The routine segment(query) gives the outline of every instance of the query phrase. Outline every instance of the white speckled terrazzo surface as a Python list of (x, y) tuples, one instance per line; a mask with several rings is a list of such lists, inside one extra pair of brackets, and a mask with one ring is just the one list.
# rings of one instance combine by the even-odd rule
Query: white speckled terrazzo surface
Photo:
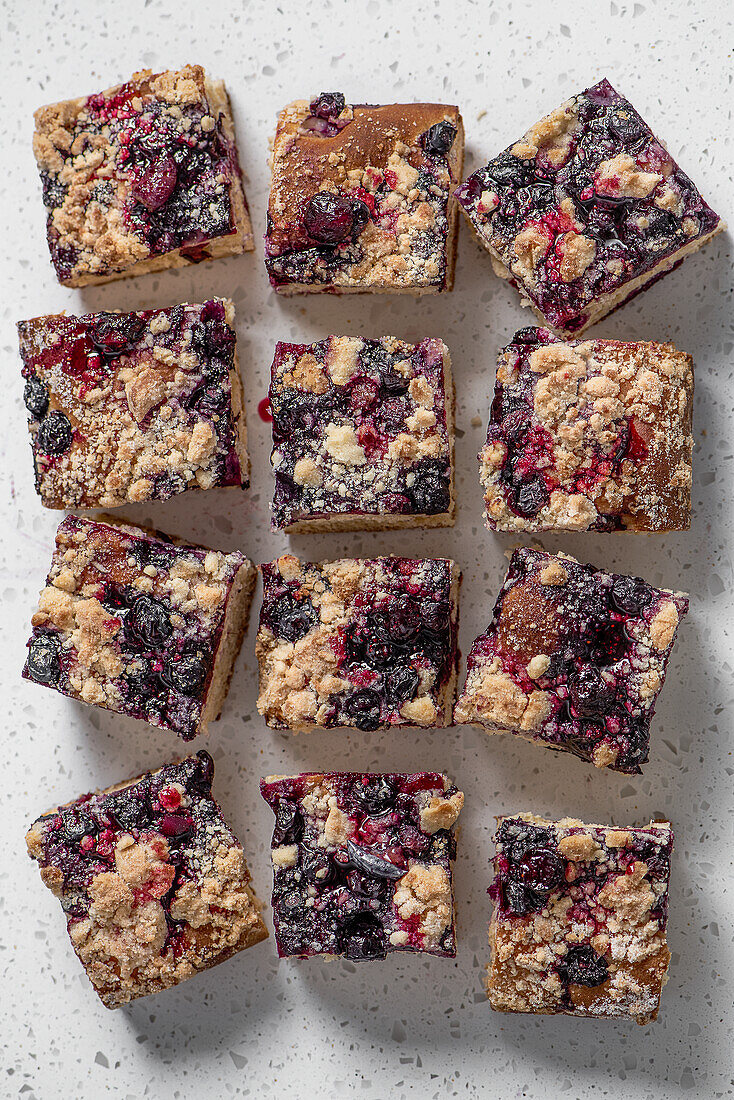
[[(111, 1013), (100, 1006), (69, 946), (60, 908), (25, 855), (24, 827), (39, 811), (94, 787), (125, 778), (180, 754), (181, 745), (160, 730), (77, 705), (20, 679), (29, 616), (46, 573), (57, 514), (43, 511), (34, 493), (14, 330), (15, 320), (60, 309), (143, 308), (222, 294), (235, 298), (254, 464), (251, 492), (215, 491), (125, 513), (179, 535), (269, 560), (288, 545), (268, 532), (269, 430), (257, 417), (275, 339), (318, 340), (327, 333), (444, 337), (453, 354), (458, 394), (458, 524), (453, 531), (293, 538), (293, 551), (311, 557), (380, 552), (454, 555), (463, 567), (462, 650), (486, 624), (504, 569), (507, 540), (483, 530), (475, 454), (483, 439), (497, 347), (518, 327), (532, 322), (462, 226), (455, 292), (422, 302), (384, 297), (279, 301), (268, 291), (260, 244), (267, 199), (266, 148), (277, 108), (292, 98), (340, 87), (352, 101), (441, 100), (460, 104), (467, 129), (469, 169), (477, 166), (570, 94), (606, 75), (631, 99), (719, 212), (732, 221), (732, 25), (718, 0), (617, 2), (338, 0), (310, 2), (36, 2), (0, 3), (4, 109), (4, 285), (0, 308), (6, 402), (0, 438), (4, 728), (0, 798), (0, 1095), (27, 1100), (105, 1097), (444, 1097), (714, 1098), (732, 1093), (732, 633), (732, 405), (734, 400), (731, 237), (724, 236), (592, 332), (597, 336), (672, 340), (693, 354), (696, 364), (694, 522), (690, 532), (665, 537), (585, 535), (545, 539), (545, 546), (691, 592), (692, 606), (674, 653), (653, 729), (650, 760), (641, 778), (604, 773), (510, 737), (490, 738), (471, 728), (397, 734), (321, 734), (289, 739), (267, 729), (255, 712), (254, 629), (247, 636), (225, 709), (208, 742), (216, 763), (215, 792), (245, 847), (257, 889), (269, 897), (271, 812), (256, 793), (259, 775), (325, 767), (388, 770), (445, 769), (466, 792), (456, 872), (460, 948), (455, 962), (399, 955), (379, 964), (277, 961), (272, 939), (172, 991)], [(39, 187), (31, 151), (32, 110), (43, 103), (102, 89), (146, 65), (158, 70), (194, 60), (227, 79), (259, 248), (253, 255), (79, 292), (58, 287), (48, 260)], [(520, 809), (627, 825), (669, 815), (677, 830), (669, 925), (672, 965), (659, 1020), (651, 1026), (492, 1014), (483, 993), (493, 816)]]

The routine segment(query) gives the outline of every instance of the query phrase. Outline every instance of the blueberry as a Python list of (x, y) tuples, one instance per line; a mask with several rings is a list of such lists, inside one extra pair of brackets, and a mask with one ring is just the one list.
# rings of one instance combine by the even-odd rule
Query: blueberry
[[(384, 377), (392, 372), (393, 358), (380, 341), (365, 339), (359, 354), (359, 361), (361, 369), (367, 373), (375, 373)], [(407, 390), (407, 381), (404, 386)]]
[(506, 187), (518, 188), (528, 182), (532, 177), (532, 170), (526, 162), (518, 159), (508, 152), (504, 152), (488, 164), (485, 169), (481, 170), (483, 189), (494, 189)]
[(376, 776), (367, 783), (357, 785), (354, 792), (354, 797), (363, 811), (370, 815), (378, 815), (383, 813), (395, 804), (397, 793), (395, 785), (387, 776)]
[(273, 426), (274, 442), (279, 442), (288, 439), (296, 433), (309, 432), (313, 429), (316, 423), (316, 415), (315, 402), (313, 396), (289, 389), (271, 396), (271, 411), (273, 418)]
[(610, 132), (618, 138), (624, 150), (628, 152), (637, 152), (646, 143), (648, 136), (648, 130), (639, 115), (628, 107), (617, 107), (607, 114), (607, 124)]
[(378, 729), (381, 723), (381, 697), (375, 690), (364, 688), (353, 693), (344, 703), (344, 712), (354, 726), (358, 729), (366, 732)]
[(144, 795), (140, 795), (130, 792), (125, 792), (109, 797), (105, 802), (105, 809), (111, 814), (115, 821), (121, 828), (128, 830), (141, 827), (149, 822), (150, 814)]
[(413, 467), (414, 479), (412, 485), (408, 486), (407, 492), (417, 513), (432, 515), (446, 512), (450, 505), (450, 478), (448, 462), (435, 459), (422, 459)]
[(131, 608), (126, 620), (126, 628), (136, 642), (148, 648), (156, 648), (162, 645), (173, 633), (173, 629), (170, 619), (170, 611), (164, 604), (150, 596), (144, 594), (137, 597)]
[(91, 817), (82, 810), (73, 809), (62, 816), (62, 831), (65, 839), (72, 843), (78, 843), (86, 835), (93, 835), (98, 831)]
[(273, 842), (278, 845), (289, 845), (298, 843), (304, 832), (304, 818), (299, 808), (291, 801), (282, 798), (278, 804), (273, 835)]
[(552, 833), (548, 829), (523, 822), (503, 821), (497, 834), (497, 844), (510, 861), (517, 862), (529, 851), (536, 848), (549, 848), (553, 841)]
[(23, 398), (26, 407), (29, 413), (39, 420), (43, 418), (48, 410), (49, 400), (49, 391), (48, 386), (44, 383), (35, 375), (31, 375), (26, 382), (24, 389)]
[(450, 606), (448, 601), (444, 599), (427, 599), (422, 601), (419, 620), (424, 631), (439, 635), (445, 635), (450, 626)]
[(325, 191), (319, 191), (306, 204), (304, 212), (304, 222), (307, 233), (317, 243), (327, 245), (335, 245), (343, 241), (356, 238), (364, 227), (369, 217), (369, 211), (365, 203), (358, 199), (352, 199), (345, 195), (338, 195)]
[(208, 670), (208, 661), (205, 656), (198, 654), (183, 655), (179, 660), (169, 660), (164, 677), (173, 689), (185, 695), (192, 696), (198, 695), (205, 681)]
[(510, 879), (503, 884), (503, 897), (505, 907), (512, 912), (521, 915), (531, 912), (537, 912), (543, 908), (547, 900), (547, 893), (540, 893), (533, 891)]
[(38, 449), (45, 454), (56, 456), (63, 454), (71, 447), (73, 432), (69, 418), (61, 411), (53, 411), (40, 424), (36, 438)]
[(565, 956), (558, 966), (559, 973), (567, 983), (581, 985), (588, 987), (596, 987), (602, 985), (609, 977), (608, 967), (605, 958), (600, 955), (589, 945), (573, 945), (568, 948)]
[(196, 755), (185, 760), (176, 766), (173, 781), (180, 782), (190, 794), (210, 795), (214, 772), (214, 764), (211, 755), (205, 750), (200, 750)]
[(514, 494), (514, 505), (517, 512), (524, 516), (536, 516), (548, 502), (549, 498), (548, 490), (542, 477), (538, 476), (521, 484)]
[(653, 204), (646, 209), (645, 214), (648, 224), (644, 231), (645, 239), (657, 242), (661, 241), (672, 242), (680, 232), (680, 222), (672, 213), (660, 209)]
[(449, 151), (456, 137), (457, 131), (455, 127), (447, 121), (443, 120), (429, 128), (422, 136), (422, 144), (426, 152), (432, 155), (444, 157)]
[(176, 187), (178, 174), (177, 164), (172, 156), (164, 152), (160, 152), (131, 187), (131, 194), (134, 199), (141, 204), (150, 212), (157, 211), (169, 201)]
[(321, 92), (317, 98), (310, 103), (310, 111), (313, 116), (327, 120), (331, 118), (338, 117), (344, 109), (346, 105), (345, 96), (340, 92)]
[(584, 667), (575, 679), (570, 682), (570, 698), (575, 711), (582, 717), (602, 716), (609, 713), (614, 705), (616, 696), (613, 686), (606, 683), (597, 667), (593, 666)]
[(369, 877), (354, 870), (347, 874), (346, 881), (349, 889), (356, 898), (379, 902), (383, 901), (387, 892), (390, 880), (385, 878), (381, 879)]
[(146, 321), (135, 313), (117, 313), (106, 312), (96, 315), (89, 328), (89, 335), (94, 345), (108, 358), (115, 358), (131, 350), (139, 341), (146, 327)]
[(156, 701), (162, 690), (162, 684), (159, 676), (149, 660), (143, 659), (138, 661), (124, 675), (123, 680), (127, 701), (131, 707), (144, 711), (148, 705)]
[(395, 881), (403, 876), (405, 870), (369, 850), (358, 846), (348, 839), (347, 844), (347, 852), (351, 865), (364, 874), (373, 878), (391, 880)]
[(350, 919), (339, 929), (339, 944), (340, 952), (350, 959), (355, 960), (381, 959), (386, 957), (386, 941), (384, 928), (376, 916), (367, 913), (363, 913)]
[(61, 677), (61, 668), (60, 653), (61, 647), (59, 639), (53, 634), (39, 634), (30, 641), (27, 663), (29, 674), (35, 681), (53, 686), (57, 685)]
[(396, 397), (404, 395), (407, 391), (409, 386), (409, 380), (391, 367), (382, 372), (380, 381), (384, 392), (391, 397)]
[(418, 691), (420, 680), (418, 673), (413, 667), (403, 665), (392, 669), (386, 679), (387, 697), (398, 707), (408, 700), (413, 699)]
[(512, 864), (508, 873), (526, 887), (537, 892), (551, 891), (564, 878), (565, 864), (561, 857), (552, 849), (542, 848), (533, 848), (525, 853), (517, 863)]
[(388, 610), (387, 617), (387, 629), (389, 636), (393, 641), (404, 644), (410, 641), (415, 635), (420, 624), (420, 616), (414, 600), (404, 597), (395, 600)]
[(192, 345), (199, 355), (214, 361), (204, 366), (204, 373), (210, 376), (222, 377), (223, 369), (221, 364), (231, 365), (233, 358), (236, 339), (235, 333), (222, 317), (210, 317), (205, 320), (197, 321), (191, 328), (191, 339)]
[(298, 598), (288, 591), (270, 608), (267, 616), (276, 634), (287, 641), (294, 643), (307, 634), (319, 621), (318, 613), (309, 599), (305, 596)]
[(301, 872), (305, 881), (314, 886), (330, 886), (336, 881), (338, 873), (337, 868), (331, 856), (322, 850), (304, 847), (301, 868)]

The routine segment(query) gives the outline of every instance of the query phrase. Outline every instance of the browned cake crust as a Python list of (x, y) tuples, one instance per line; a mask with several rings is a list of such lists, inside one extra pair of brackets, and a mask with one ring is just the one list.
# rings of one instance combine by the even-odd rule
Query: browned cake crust
[[(554, 822), (524, 812), (513, 818), (499, 818), (497, 878), (491, 891), (497, 904), (489, 929), (491, 956), (486, 989), (493, 1009), (511, 1013), (560, 1014), (609, 1018), (627, 1017), (642, 1025), (656, 1018), (670, 959), (666, 938), (667, 898), (672, 831), (669, 821), (656, 821), (643, 828), (615, 828), (567, 818)], [(557, 864), (564, 877), (546, 890), (539, 879)], [(522, 884), (532, 879), (539, 890), (529, 890)]]
[(111, 1009), (171, 987), (268, 937), (268, 932), (260, 916), (260, 904), (252, 889), (242, 847), (229, 829), (211, 795), (212, 761), (206, 752), (86, 796), (49, 811), (34, 823), (25, 838), (30, 856), (40, 864), (41, 878), (63, 904), (71, 943), (104, 1006)]
[[(34, 151), (43, 182), (49, 245), (59, 281), (66, 285), (79, 287), (253, 250), (252, 230), (242, 183), (230, 104), (223, 82), (208, 79), (201, 65), (188, 65), (177, 71), (139, 71), (127, 82), (100, 93), (48, 105), (35, 111)], [(135, 154), (136, 139), (149, 135), (151, 116), (158, 136), (150, 150), (143, 139), (140, 157)], [(195, 147), (200, 159), (195, 162), (187, 153)]]
[[(486, 521), (490, 529), (509, 531), (584, 530), (669, 531), (690, 527), (692, 440), (693, 365), (691, 356), (666, 343), (592, 340), (577, 343), (557, 341), (546, 329), (522, 330), (500, 354), (494, 404), (485, 445), (480, 454), (480, 475), (485, 493)], [(516, 399), (520, 410), (514, 416), (510, 407)], [(521, 414), (527, 416), (521, 425), (514, 423)]]
[[(289, 104), (279, 115), (272, 156), (272, 177), (265, 262), (278, 293), (316, 292), (328, 289), (339, 292), (388, 291), (421, 294), (453, 289), (458, 208), (450, 193), (461, 178), (464, 145), (463, 124), (457, 106), (438, 104), (346, 105), (336, 123), (342, 128), (330, 134), (307, 128), (311, 107), (306, 99)], [(321, 190), (344, 195), (365, 202), (371, 214), (365, 227), (337, 263), (332, 255), (306, 255), (314, 242), (303, 237), (302, 214), (308, 200)], [(447, 156), (432, 161), (435, 180), (419, 176), (428, 161), (421, 144), (422, 134), (445, 120), (457, 131)]]

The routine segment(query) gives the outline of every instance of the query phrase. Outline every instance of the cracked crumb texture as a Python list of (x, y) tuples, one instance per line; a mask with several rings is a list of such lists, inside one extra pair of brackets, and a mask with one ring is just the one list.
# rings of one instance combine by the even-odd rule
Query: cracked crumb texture
[(250, 484), (242, 388), (237, 367), (233, 303), (215, 298), (205, 303), (129, 313), (102, 313), (76, 317), (61, 314), (41, 317), (18, 323), (25, 403), (27, 407), (37, 490), (44, 505), (51, 508), (117, 507), (126, 503), (168, 498), (185, 490)]
[(330, 292), (405, 292), (418, 295), (453, 289), (458, 210), (451, 194), (462, 175), (464, 136), (458, 107), (441, 104), (350, 105), (340, 92), (326, 92), (311, 101), (294, 101), (279, 114), (271, 161), (272, 176), (265, 241), (266, 266), (272, 286), (280, 293)]
[(568, 100), (456, 189), (457, 199), (480, 243), (489, 251), (496, 273), (518, 287), (523, 305), (531, 305), (542, 323), (563, 336), (576, 335), (664, 275), (724, 228), (723, 224), (630, 103), (605, 80)]
[(229, 100), (223, 82), (209, 80), (200, 65), (188, 65), (178, 71), (138, 71), (126, 82), (100, 93), (45, 106), (36, 111), (33, 147), (42, 181), (49, 249), (59, 282), (68, 286), (82, 286), (253, 250), (251, 226), (243, 188)]
[(456, 681), (459, 570), (452, 560), (389, 557), (305, 563), (289, 554), (262, 566), (263, 596), (256, 647), (260, 678), (257, 706), (269, 726), (299, 731), (349, 726), (365, 731), (400, 726), (444, 727), (450, 724)]
[(666, 940), (668, 892), (673, 835), (669, 821), (654, 821), (644, 828), (620, 828), (584, 823), (572, 817), (553, 822), (526, 812), (516, 816), (500, 818), (496, 836), (495, 879), (490, 891), (495, 907), (489, 930), (491, 957), (486, 991), (493, 1009), (504, 1012), (578, 1015), (604, 1018), (627, 1017), (643, 1025), (657, 1018), (662, 988), (666, 981), (670, 955)]
[(608, 573), (564, 555), (555, 556), (542, 551), (522, 547), (514, 552), (487, 631), (476, 639), (468, 657), (466, 681), (453, 713), (455, 722), (473, 724), (490, 733), (512, 732), (542, 745), (571, 753), (597, 766), (635, 775), (648, 758), (650, 726), (679, 623), (689, 606), (684, 593), (655, 588), (640, 578)]
[(340, 955), (356, 961), (382, 959), (394, 951), (422, 952), (454, 958), (456, 949), (451, 863), (455, 857), (454, 827), (465, 797), (447, 777), (439, 774), (308, 773), (294, 776), (274, 776), (261, 780), (261, 793), (276, 815), (271, 849), (274, 875), (272, 906), (279, 956)]
[(480, 479), (484, 490), (485, 520), (489, 529), (512, 532), (573, 531), (665, 531), (689, 529), (691, 519), (693, 366), (691, 357), (670, 344), (603, 340), (563, 343), (545, 329), (530, 328), (517, 331), (511, 343), (500, 351), (486, 442), (479, 455)]
[(260, 906), (250, 886), (250, 878), (242, 847), (228, 827), (211, 792), (214, 767), (208, 752), (201, 753), (123, 784), (82, 796), (36, 819), (26, 837), (29, 854), (39, 865), (42, 881), (61, 900), (71, 944), (105, 1007), (114, 1009), (139, 997), (165, 990), (269, 936), (260, 916)]
[(333, 335), (315, 344), (277, 343), (272, 369), (269, 399), (273, 422), (273, 446), (271, 458), (275, 479), (271, 527), (291, 532), (365, 529), (376, 530), (420, 526), (447, 526), (454, 523), (454, 396), (449, 351), (440, 339), (425, 339), (414, 345), (390, 336), (375, 340)]
[(69, 516), (59, 525), (51, 567), (31, 623), (33, 627), (23, 677), (75, 699), (148, 722), (188, 740), (207, 731), (208, 722), (218, 717), (247, 622), (256, 573), (254, 566), (239, 552), (227, 553), (172, 542), (166, 536), (114, 521), (104, 522)]

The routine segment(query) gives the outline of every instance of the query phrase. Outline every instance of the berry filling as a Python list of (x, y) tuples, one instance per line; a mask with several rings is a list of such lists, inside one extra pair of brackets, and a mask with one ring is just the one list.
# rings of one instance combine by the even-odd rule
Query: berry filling
[(468, 178), (456, 191), (457, 199), (482, 239), (510, 270), (511, 276), (551, 325), (567, 332), (579, 331), (589, 320), (589, 308), (597, 299), (616, 296), (623, 285), (646, 276), (690, 242), (715, 230), (720, 220), (630, 104), (605, 80), (569, 101), (561, 120), (559, 112), (545, 120), (549, 134), (541, 141), (534, 130)]
[[(332, 773), (325, 775), (305, 775), (261, 781), (261, 793), (276, 814), (272, 843), (274, 878), (272, 905), (279, 955), (307, 957), (319, 954), (338, 954), (356, 961), (383, 959), (394, 950), (424, 951), (453, 958), (456, 951), (451, 890), (451, 861), (456, 857), (452, 826), (463, 804), (463, 796), (440, 774), (390, 775)], [(430, 817), (433, 804), (442, 806), (441, 822)], [(419, 884), (431, 882), (432, 894), (421, 893)]]

